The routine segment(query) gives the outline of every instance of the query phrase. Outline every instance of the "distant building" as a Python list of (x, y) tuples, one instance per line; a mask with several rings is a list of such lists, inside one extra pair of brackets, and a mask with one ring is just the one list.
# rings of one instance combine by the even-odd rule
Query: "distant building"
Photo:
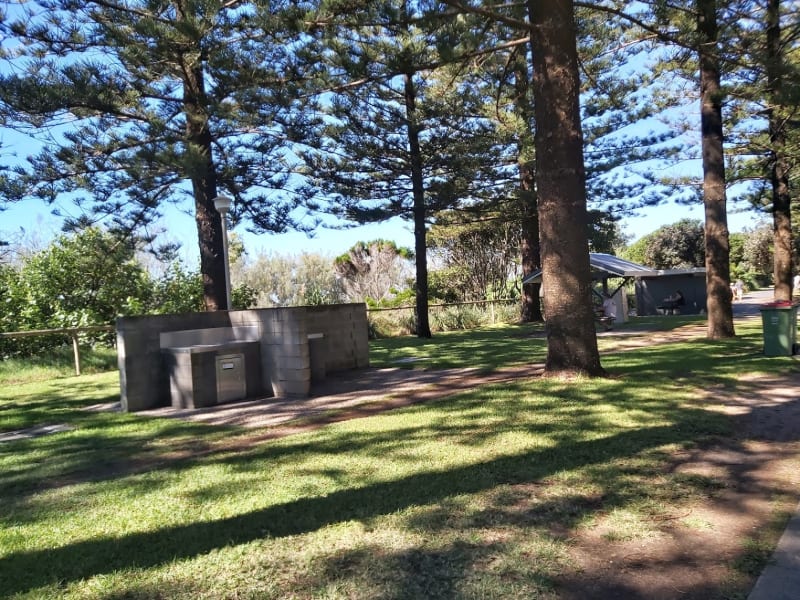
[[(590, 253), (590, 266), (593, 280), (602, 283), (603, 292), (621, 300), (623, 310), (618, 313), (618, 320), (627, 320), (627, 308), (621, 288), (630, 281), (634, 281), (635, 291), (636, 314), (640, 316), (663, 314), (664, 299), (680, 291), (686, 301), (674, 311), (681, 314), (703, 314), (706, 310), (706, 291), (705, 268), (695, 268), (660, 270), (651, 268), (607, 254), (599, 253)], [(522, 283), (540, 282), (542, 274), (541, 268), (525, 277)]]
[(641, 316), (663, 314), (659, 307), (664, 305), (663, 300), (679, 290), (683, 296), (686, 302), (676, 310), (680, 314), (704, 314), (706, 310), (706, 268), (687, 268), (683, 269), (657, 270), (654, 275), (645, 275), (636, 279), (635, 286), (637, 313)]

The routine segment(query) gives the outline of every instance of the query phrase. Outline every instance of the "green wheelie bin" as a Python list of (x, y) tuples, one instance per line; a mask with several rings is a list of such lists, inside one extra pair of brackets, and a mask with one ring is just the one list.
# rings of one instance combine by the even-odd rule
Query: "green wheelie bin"
[(797, 314), (800, 304), (787, 301), (776, 301), (760, 306), (763, 326), (764, 354), (768, 356), (791, 356), (797, 351)]

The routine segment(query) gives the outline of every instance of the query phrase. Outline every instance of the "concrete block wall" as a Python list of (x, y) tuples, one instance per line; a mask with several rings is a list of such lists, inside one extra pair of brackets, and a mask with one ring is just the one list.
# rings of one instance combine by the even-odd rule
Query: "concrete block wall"
[(265, 384), (277, 397), (307, 397), (310, 389), (310, 365), (305, 313), (302, 307), (292, 307), (246, 311), (259, 320), (261, 328), (262, 376)]
[[(117, 320), (117, 340), (122, 408), (126, 411), (135, 411), (170, 404), (170, 386), (166, 362), (162, 354), (162, 348), (177, 345), (226, 341), (259, 341), (261, 361), (260, 396), (307, 397), (310, 389), (311, 371), (308, 334), (323, 333), (322, 347), (325, 364), (324, 371), (330, 372), (369, 366), (368, 334), (365, 304), (349, 304), (314, 307), (298, 307), (132, 317), (122, 317)], [(215, 332), (204, 331), (221, 328)]]
[(308, 334), (323, 333), (322, 345), (326, 372), (333, 372), (357, 368), (365, 368), (369, 365), (368, 326), (366, 304), (325, 305), (306, 307)]
[(119, 318), (116, 323), (117, 339), (118, 365), (120, 375), (121, 403), (124, 411), (135, 411), (170, 404), (170, 392), (168, 374), (162, 355), (160, 333), (167, 331), (222, 327), (230, 327), (230, 322), (227, 313), (220, 311), (211, 313), (193, 313), (177, 315), (163, 315)]

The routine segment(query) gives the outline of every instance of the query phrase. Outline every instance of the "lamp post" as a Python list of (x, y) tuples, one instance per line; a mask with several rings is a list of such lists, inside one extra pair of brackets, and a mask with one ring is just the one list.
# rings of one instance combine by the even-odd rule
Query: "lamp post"
[(225, 279), (226, 305), (228, 310), (232, 310), (231, 299), (230, 270), (229, 263), (228, 234), (226, 217), (232, 203), (232, 199), (224, 195), (220, 195), (213, 199), (214, 206), (220, 215), (223, 233), (223, 247), (224, 269)]

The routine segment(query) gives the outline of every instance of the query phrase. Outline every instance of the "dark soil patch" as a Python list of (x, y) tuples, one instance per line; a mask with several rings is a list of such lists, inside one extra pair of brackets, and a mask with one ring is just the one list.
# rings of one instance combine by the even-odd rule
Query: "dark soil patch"
[[(744, 381), (734, 394), (722, 399), (722, 410), (735, 415), (738, 430), (734, 438), (717, 441), (674, 456), (670, 469), (676, 473), (707, 478), (715, 482), (702, 499), (693, 502), (676, 517), (658, 523), (658, 535), (624, 541), (610, 540), (605, 537), (602, 525), (573, 533), (572, 557), (576, 569), (563, 575), (558, 582), (559, 596), (565, 599), (646, 599), (650, 600), (746, 598), (799, 499), (797, 472), (800, 467), (800, 375), (793, 373), (781, 378), (766, 378)], [(709, 394), (708, 401), (720, 401)]]

